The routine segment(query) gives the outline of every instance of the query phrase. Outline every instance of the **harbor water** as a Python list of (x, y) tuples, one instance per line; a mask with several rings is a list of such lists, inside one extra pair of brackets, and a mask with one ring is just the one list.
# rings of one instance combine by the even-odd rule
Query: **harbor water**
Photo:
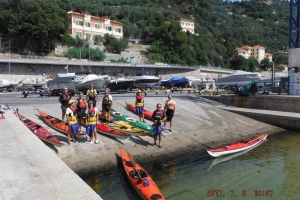
[[(205, 153), (197, 155), (188, 156), (172, 160), (166, 160), (158, 162), (146, 163), (138, 162), (150, 175), (155, 181), (166, 199), (175, 200), (189, 199), (187, 200), (212, 199), (275, 199), (281, 200), (300, 199), (300, 132), (283, 131), (275, 134), (269, 135), (266, 141), (257, 147), (249, 151), (219, 158), (214, 158)], [(120, 162), (118, 162), (118, 167), (108, 172), (94, 172), (80, 177), (104, 199), (128, 199), (132, 200), (137, 199), (141, 199), (128, 181)], [(120, 160), (119, 155), (115, 158)]]

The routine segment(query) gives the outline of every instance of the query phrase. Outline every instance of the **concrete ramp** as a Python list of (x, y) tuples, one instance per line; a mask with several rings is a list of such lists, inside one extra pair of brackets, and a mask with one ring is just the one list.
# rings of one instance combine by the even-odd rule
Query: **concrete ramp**
[(47, 199), (51, 200), (56, 199), (87, 199), (92, 200), (101, 199), (101, 197), (97, 194), (76, 174), (50, 149), (17, 119), (12, 111), (6, 111), (5, 114), (6, 119), (0, 121), (0, 150), (0, 199), (33, 199)]

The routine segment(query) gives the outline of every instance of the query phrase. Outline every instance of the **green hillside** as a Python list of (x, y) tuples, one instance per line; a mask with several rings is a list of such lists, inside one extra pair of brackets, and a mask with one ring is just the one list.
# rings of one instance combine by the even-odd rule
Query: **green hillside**
[[(240, 68), (246, 70), (253, 70), (251, 66), (251, 61), (246, 61), (238, 57), (234, 49), (239, 46), (248, 45), (250, 46), (259, 45), (266, 47), (266, 51), (273, 53), (273, 59), (276, 64), (287, 63), (287, 57), (282, 53), (288, 49), (289, 9), (289, 1), (273, 0), (271, 4), (267, 4), (262, 0), (255, 0), (236, 2), (217, 0), (164, 0), (160, 1), (156, 0), (52, 0), (47, 0), (57, 5), (64, 10), (87, 11), (94, 15), (103, 16), (108, 16), (112, 19), (118, 20), (124, 24), (124, 37), (141, 39), (154, 38), (151, 48), (150, 57), (152, 61), (193, 65), (208, 65), (232, 68)], [(175, 33), (180, 29), (179, 24), (176, 20), (180, 17), (195, 20), (195, 35), (189, 34)], [(0, 18), (3, 11), (0, 4)]]

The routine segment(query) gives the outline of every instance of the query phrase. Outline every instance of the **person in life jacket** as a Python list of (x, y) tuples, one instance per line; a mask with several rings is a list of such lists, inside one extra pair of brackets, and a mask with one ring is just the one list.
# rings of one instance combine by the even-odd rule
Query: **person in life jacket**
[(172, 99), (172, 95), (169, 94), (168, 96), (168, 100), (166, 102), (164, 107), (164, 111), (166, 112), (167, 121), (165, 123), (165, 128), (166, 128), (167, 122), (171, 122), (170, 123), (169, 131), (172, 132), (172, 128), (171, 130), (172, 125), (172, 121), (174, 114), (175, 116), (176, 105), (175, 101)]
[(91, 100), (89, 100), (88, 105), (88, 109), (86, 111), (86, 132), (87, 134), (90, 138), (90, 144), (94, 144), (92, 143), (98, 144), (97, 137), (97, 132), (96, 128), (98, 124), (98, 112), (97, 108), (93, 106), (93, 101)]
[(100, 101), (99, 100), (97, 92), (94, 88), (93, 84), (90, 84), (90, 88), (88, 91), (87, 89), (86, 98), (87, 101), (92, 100), (93, 102), (93, 106), (96, 107), (96, 101)]
[(68, 103), (71, 99), (71, 95), (68, 92), (68, 88), (64, 88), (63, 92), (60, 96), (58, 100), (61, 104), (62, 116), (62, 121), (65, 122), (65, 118), (66, 110), (68, 107), (69, 106)]
[(140, 122), (142, 118), (142, 120), (145, 124), (144, 116), (144, 112), (143, 114), (145, 104), (144, 97), (143, 98), (141, 90), (138, 90), (137, 93), (135, 104), (136, 112), (139, 116)]
[(154, 137), (154, 144), (153, 142), (152, 146), (156, 145), (157, 136), (159, 136), (159, 143), (158, 147), (161, 148), (161, 134), (163, 130), (164, 127), (163, 122), (167, 121), (166, 120), (166, 117), (164, 112), (161, 108), (161, 104), (159, 102), (156, 107), (157, 107), (155, 111), (154, 111), (152, 115), (152, 119), (154, 120), (154, 124), (152, 125)]
[(79, 132), (82, 133), (81, 128), (81, 120), (85, 120), (86, 115), (86, 111), (88, 107), (87, 101), (83, 98), (83, 94), (81, 91), (79, 94), (79, 98), (75, 100), (77, 101), (75, 102), (76, 106), (77, 118), (79, 122), (78, 124), (79, 128)]
[(106, 88), (105, 91), (105, 93), (103, 97), (102, 104), (102, 117), (104, 122), (109, 122), (110, 120), (110, 110), (113, 110), (113, 101), (112, 97), (109, 93), (109, 88)]
[(74, 137), (78, 132), (79, 131), (77, 119), (76, 114), (77, 116), (76, 109), (76, 105), (74, 100), (71, 100), (68, 102), (69, 106), (66, 110), (66, 112), (65, 112), (68, 125), (69, 125), (68, 134), (68, 142), (67, 142), (70, 146), (70, 137), (72, 137), (72, 141), (75, 143), (77, 143), (77, 142)]

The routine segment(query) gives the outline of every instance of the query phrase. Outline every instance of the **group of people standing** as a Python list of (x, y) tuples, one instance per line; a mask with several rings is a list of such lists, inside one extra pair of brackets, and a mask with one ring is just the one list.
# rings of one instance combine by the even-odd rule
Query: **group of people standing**
[[(98, 110), (96, 106), (97, 102), (99, 102), (99, 97), (96, 90), (92, 83), (89, 89), (86, 94), (86, 99), (83, 98), (83, 93), (80, 91), (79, 96), (76, 100), (71, 100), (71, 96), (68, 92), (68, 88), (64, 88), (63, 92), (58, 99), (61, 104), (62, 115), (62, 119), (63, 123), (67, 123), (69, 125), (68, 134), (68, 140), (67, 142), (70, 146), (70, 138), (75, 143), (77, 142), (74, 137), (77, 133), (82, 133), (82, 128), (81, 124), (85, 124), (86, 128), (86, 133), (90, 138), (90, 143), (93, 144), (93, 143), (98, 144), (96, 127), (98, 124)], [(106, 87), (102, 102), (102, 108), (101, 117), (105, 123), (110, 121), (110, 111), (113, 105), (113, 101), (112, 97), (109, 93), (109, 89)]]
[[(169, 94), (164, 106), (164, 108), (162, 111), (162, 106), (159, 102), (156, 106), (156, 110), (153, 112), (152, 117), (154, 124), (152, 125), (154, 137), (154, 142), (152, 146), (156, 145), (157, 137), (158, 137), (159, 142), (158, 147), (160, 148), (162, 147), (161, 142), (161, 135), (163, 130), (167, 129), (167, 122), (171, 123), (170, 124), (168, 131), (172, 132), (172, 121), (174, 114), (175, 116), (176, 105), (175, 101), (172, 99), (172, 95), (170, 94)], [(136, 111), (136, 112), (139, 116), (140, 121), (141, 121), (145, 122), (143, 113), (145, 105), (145, 100), (140, 89), (139, 91), (138, 89), (135, 103)]]

